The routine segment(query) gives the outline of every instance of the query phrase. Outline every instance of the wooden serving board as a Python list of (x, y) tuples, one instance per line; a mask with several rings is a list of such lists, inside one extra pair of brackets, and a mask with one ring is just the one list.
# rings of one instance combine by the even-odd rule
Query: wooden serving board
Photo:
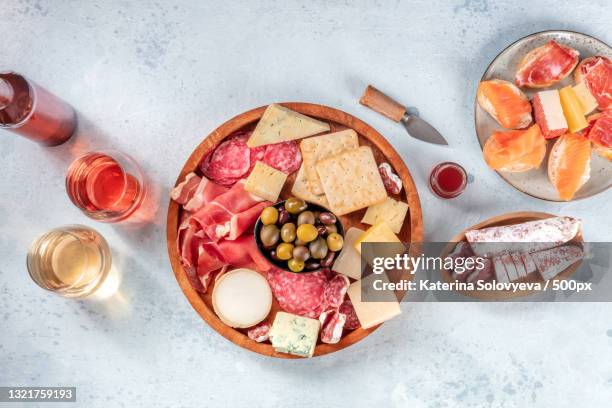
[[(466, 242), (465, 233), (470, 230), (475, 230), (492, 227), (511, 225), (537, 220), (555, 217), (555, 215), (542, 212), (516, 212), (512, 213), (508, 213), (494, 217), (466, 229), (451, 239), (441, 254), (442, 260), (451, 253), (459, 242)], [(463, 295), (485, 300), (506, 300), (523, 297), (532, 294), (532, 291), (517, 291), (516, 292), (510, 291), (460, 291)], [(582, 261), (578, 261), (555, 277), (554, 280), (559, 280), (568, 279), (578, 268)], [(540, 275), (535, 272), (518, 281), (523, 282), (544, 282)], [(452, 271), (444, 269), (441, 271), (442, 279), (446, 282), (453, 282)], [(582, 243), (584, 238), (579, 234), (570, 242), (575, 242)]]
[[(370, 146), (378, 163), (389, 162), (403, 182), (403, 189), (399, 196), (393, 198), (409, 203), (409, 211), (399, 235), (402, 242), (422, 242), (423, 238), (422, 212), (416, 187), (408, 169), (398, 154), (382, 135), (366, 123), (345, 112), (322, 105), (296, 102), (297, 103), (280, 103), (285, 107), (330, 124), (332, 132), (348, 128), (355, 130), (359, 137), (359, 144)], [(193, 289), (182, 267), (177, 247), (177, 238), (181, 207), (171, 200), (169, 205), (167, 219), (167, 243), (170, 261), (178, 283), (194, 309), (212, 328), (227, 339), (240, 346), (263, 355), (284, 358), (299, 358), (288, 354), (276, 353), (269, 342), (258, 343), (248, 338), (245, 331), (232, 328), (224, 324), (215, 314), (212, 307), (211, 295), (214, 286), (212, 282), (206, 294), (202, 295)], [(243, 113), (224, 123), (205, 138), (196, 148), (186, 162), (177, 179), (176, 184), (183, 180), (188, 173), (196, 171), (202, 159), (224, 139), (237, 131), (253, 129), (267, 107), (263, 106)], [(348, 333), (336, 344), (318, 344), (313, 355), (318, 356), (337, 351), (357, 342), (375, 330), (378, 326), (365, 330), (360, 328)], [(360, 223), (365, 209), (339, 217), (345, 230), (351, 227), (357, 227), (365, 229), (369, 226)], [(289, 177), (281, 194), (281, 200), (289, 197), (295, 174)], [(274, 300), (269, 318), (270, 324), (279, 308), (278, 303)]]

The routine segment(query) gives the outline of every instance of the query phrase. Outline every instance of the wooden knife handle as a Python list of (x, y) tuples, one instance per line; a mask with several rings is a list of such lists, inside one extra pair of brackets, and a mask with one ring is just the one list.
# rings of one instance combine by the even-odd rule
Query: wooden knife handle
[(391, 98), (369, 84), (359, 102), (363, 105), (397, 122), (401, 120), (406, 111), (406, 108)]

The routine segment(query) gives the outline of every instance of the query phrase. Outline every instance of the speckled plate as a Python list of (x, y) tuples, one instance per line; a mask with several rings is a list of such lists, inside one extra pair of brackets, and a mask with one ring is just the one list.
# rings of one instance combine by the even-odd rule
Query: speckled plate
[[(560, 31), (545, 31), (529, 35), (513, 43), (506, 48), (490, 63), (481, 80), (501, 79), (513, 82), (517, 66), (520, 60), (525, 54), (533, 49), (542, 45), (551, 40), (567, 45), (579, 51), (581, 59), (597, 55), (602, 55), (612, 58), (612, 47), (593, 37), (578, 32)], [(520, 173), (496, 172), (508, 183), (520, 191), (537, 198), (550, 201), (560, 201), (553, 185), (549, 182), (547, 173), (548, 154), (555, 140), (550, 140), (547, 155), (540, 169)], [(591, 163), (591, 178), (576, 194), (573, 200), (587, 198), (602, 192), (606, 190), (612, 186), (612, 163), (593, 152)], [(478, 105), (475, 100), (475, 126), (477, 135), (481, 148), (493, 131), (503, 129), (493, 118)], [(573, 83), (573, 76), (571, 75), (562, 81), (547, 89), (558, 89)], [(521, 88), (530, 99), (535, 93), (543, 89), (533, 90), (526, 88)]]

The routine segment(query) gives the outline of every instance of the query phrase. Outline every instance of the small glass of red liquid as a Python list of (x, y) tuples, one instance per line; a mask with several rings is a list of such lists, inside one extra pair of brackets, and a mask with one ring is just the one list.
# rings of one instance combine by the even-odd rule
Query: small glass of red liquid
[(88, 153), (77, 159), (70, 165), (66, 178), (66, 187), (67, 193), (72, 202), (86, 215), (91, 218), (99, 221), (112, 223), (127, 219), (141, 206), (146, 194), (144, 177), (137, 163), (128, 155), (115, 151), (104, 150)]
[(443, 162), (434, 167), (430, 175), (430, 185), (433, 192), (440, 197), (446, 199), (454, 198), (463, 193), (467, 185), (468, 179), (467, 173), (463, 167), (456, 163), (450, 162)]
[(6, 129), (41, 144), (48, 146), (54, 146), (64, 143), (72, 136), (76, 128), (77, 119), (74, 109), (67, 103), (40, 86), (23, 76), (13, 72), (0, 72), (0, 128)]

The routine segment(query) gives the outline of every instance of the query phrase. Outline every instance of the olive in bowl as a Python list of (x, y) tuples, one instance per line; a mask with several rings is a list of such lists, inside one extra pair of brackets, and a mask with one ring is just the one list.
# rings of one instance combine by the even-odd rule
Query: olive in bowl
[(294, 273), (309, 272), (331, 267), (337, 255), (341, 250), (344, 244), (344, 231), (340, 220), (332, 213), (320, 206), (295, 197), (293, 197), (265, 208), (262, 212), (255, 225), (254, 235), (258, 249), (270, 263), (281, 269)]

